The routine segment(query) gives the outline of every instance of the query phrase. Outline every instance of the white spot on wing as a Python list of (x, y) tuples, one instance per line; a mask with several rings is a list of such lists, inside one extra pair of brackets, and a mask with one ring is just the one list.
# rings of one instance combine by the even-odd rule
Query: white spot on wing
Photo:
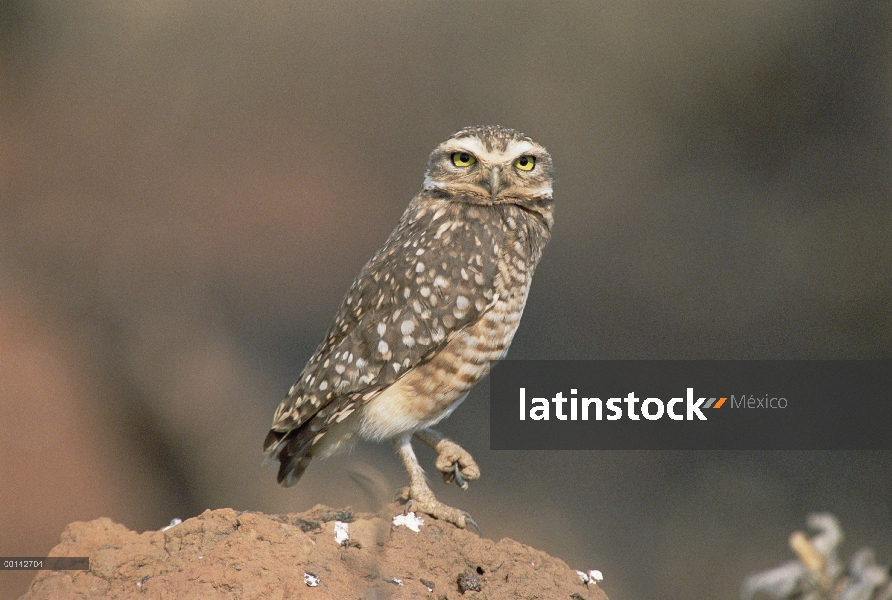
[(443, 232), (445, 232), (450, 227), (451, 223), (450, 221), (446, 221), (445, 223), (441, 224), (435, 233), (434, 237), (435, 239), (439, 239)]

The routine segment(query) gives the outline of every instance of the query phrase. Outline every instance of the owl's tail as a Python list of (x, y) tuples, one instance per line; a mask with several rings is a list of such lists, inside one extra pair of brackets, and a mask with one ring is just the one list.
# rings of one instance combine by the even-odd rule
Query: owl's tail
[(278, 460), (280, 464), (277, 476), (278, 483), (286, 487), (293, 486), (298, 482), (311, 461), (313, 456), (311, 450), (314, 434), (307, 426), (303, 426), (287, 431), (270, 430), (264, 442), (264, 451), (268, 462)]

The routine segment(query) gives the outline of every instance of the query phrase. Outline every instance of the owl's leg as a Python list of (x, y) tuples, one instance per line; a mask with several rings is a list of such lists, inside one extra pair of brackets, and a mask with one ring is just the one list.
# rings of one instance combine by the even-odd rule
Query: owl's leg
[(425, 513), (435, 518), (449, 522), (463, 529), (469, 524), (480, 530), (476, 523), (467, 512), (449, 506), (437, 500), (426, 481), (424, 473), (417, 459), (411, 444), (411, 434), (404, 434), (394, 438), (398, 453), (410, 477), (410, 486), (401, 491), (401, 496), (406, 502), (406, 510)]
[(470, 453), (454, 442), (445, 437), (442, 433), (432, 429), (426, 428), (415, 433), (415, 437), (436, 451), (438, 455), (436, 462), (436, 467), (442, 474), (444, 482), (448, 484), (454, 481), (463, 490), (468, 490), (468, 481), (478, 479), (480, 475), (480, 470)]

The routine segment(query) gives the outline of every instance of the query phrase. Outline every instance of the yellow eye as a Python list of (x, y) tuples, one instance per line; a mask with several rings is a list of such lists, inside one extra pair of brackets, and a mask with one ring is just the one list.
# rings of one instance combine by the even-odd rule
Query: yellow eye
[(514, 165), (519, 169), (525, 171), (531, 171), (535, 166), (535, 157), (529, 155), (525, 155), (518, 158), (514, 161)]
[(456, 152), (451, 155), (452, 161), (455, 166), (462, 167), (468, 167), (476, 163), (476, 158), (469, 153), (465, 152)]

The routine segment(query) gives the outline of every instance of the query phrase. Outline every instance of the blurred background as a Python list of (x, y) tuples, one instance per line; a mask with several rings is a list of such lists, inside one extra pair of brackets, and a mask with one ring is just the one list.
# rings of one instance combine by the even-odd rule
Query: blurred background
[[(371, 510), (407, 481), (389, 445), (362, 445), (351, 455), (313, 464), (299, 486), (285, 490), (261, 463), (261, 444), (277, 405), (320, 340), (352, 278), (385, 239), (420, 184), (429, 151), (461, 126), (495, 123), (520, 129), (551, 150), (556, 167), (556, 224), (510, 356), (535, 359), (892, 358), (892, 4), (882, 0), (660, 0), (577, 2), (243, 2), (6, 0), (0, 3), (0, 555), (46, 555), (68, 522), (107, 516), (141, 532), (217, 507), (292, 513), (320, 503)], [(892, 472), (889, 453), (490, 452), (487, 386), (483, 384), (442, 428), (474, 454), (484, 474), (468, 494), (433, 483), (441, 499), (469, 510), (493, 540), (507, 536), (550, 552), (577, 569), (602, 569), (605, 589), (613, 600), (736, 598), (742, 577), (790, 558), (786, 537), (815, 509), (835, 512), (848, 536), (844, 552), (870, 544), (887, 565), (892, 554)], [(0, 597), (22, 594), (34, 573), (0, 572)], [(349, 472), (371, 473), (378, 491), (358, 488)], [(430, 470), (434, 454), (421, 452)]]

